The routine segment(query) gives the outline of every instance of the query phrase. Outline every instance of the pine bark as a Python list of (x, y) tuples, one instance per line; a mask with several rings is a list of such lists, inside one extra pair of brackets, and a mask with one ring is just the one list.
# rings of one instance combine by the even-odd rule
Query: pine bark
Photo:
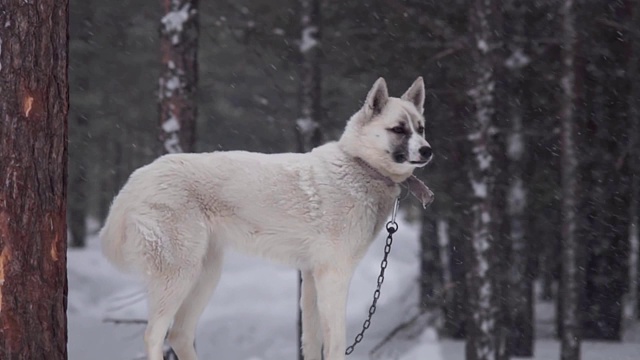
[(470, 360), (496, 360), (503, 357), (504, 335), (500, 328), (499, 308), (501, 303), (497, 297), (499, 287), (497, 278), (498, 260), (498, 249), (494, 223), (494, 187), (496, 179), (495, 158), (495, 140), (492, 133), (494, 129), (496, 112), (495, 105), (495, 52), (497, 48), (497, 13), (494, 2), (490, 0), (475, 0), (471, 9), (471, 33), (473, 34), (474, 84), (469, 92), (475, 109), (474, 118), (470, 126), (471, 131), (469, 135), (472, 145), (473, 160), (469, 174), (472, 188), (472, 227), (469, 265), (466, 276), (469, 292), (468, 296), (469, 300), (470, 316), (468, 323), (466, 350), (466, 358)]
[(64, 0), (43, 0), (36, 2), (4, 3), (0, 12), (0, 136), (0, 181), (3, 185), (0, 202), (0, 358), (9, 360), (28, 359), (67, 359), (67, 327), (66, 323), (67, 291), (66, 264), (66, 211), (68, 84), (68, 2)]
[(169, 153), (192, 152), (195, 146), (195, 133), (197, 114), (197, 108), (196, 97), (198, 64), (197, 60), (199, 31), (198, 10), (198, 0), (161, 0), (164, 14), (161, 20), (160, 33), (161, 59), (161, 72), (159, 84), (160, 141), (163, 145), (162, 152)]
[(574, 0), (564, 0), (561, 6), (560, 11), (562, 18), (562, 74), (561, 83), (562, 93), (560, 118), (561, 124), (561, 168), (562, 190), (562, 248), (561, 253), (562, 261), (561, 288), (559, 294), (562, 299), (562, 305), (561, 360), (580, 360), (580, 334), (579, 295), (578, 253), (576, 208), (577, 202), (577, 170), (578, 164), (575, 146), (575, 75), (574, 70), (576, 39)]
[[(322, 104), (321, 91), (322, 87), (320, 66), (321, 44), (321, 9), (320, 0), (299, 0), (299, 11), (301, 31), (299, 42), (299, 57), (300, 61), (299, 82), (300, 95), (299, 100), (299, 111), (300, 115), (296, 121), (295, 127), (297, 136), (297, 151), (305, 153), (322, 144), (323, 134), (321, 126), (321, 114)], [(298, 277), (298, 320), (297, 325), (298, 359), (303, 360), (302, 347), (302, 317), (300, 304), (302, 279), (300, 271)]]

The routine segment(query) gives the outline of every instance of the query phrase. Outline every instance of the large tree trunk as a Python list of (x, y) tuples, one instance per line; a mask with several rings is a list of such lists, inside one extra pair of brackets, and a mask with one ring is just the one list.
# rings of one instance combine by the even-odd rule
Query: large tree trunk
[(561, 167), (562, 189), (562, 248), (561, 253), (562, 261), (561, 288), (558, 296), (562, 298), (561, 315), (562, 322), (561, 343), (561, 360), (580, 360), (580, 336), (579, 296), (580, 292), (578, 266), (577, 218), (576, 214), (577, 196), (577, 171), (578, 163), (575, 148), (575, 77), (574, 68), (576, 39), (574, 7), (574, 0), (564, 0), (561, 7), (563, 38), (562, 67), (563, 71), (561, 80), (562, 98), (560, 118), (561, 124)]
[[(320, 125), (322, 104), (321, 97), (321, 80), (320, 61), (321, 49), (320, 45), (321, 37), (321, 13), (320, 0), (299, 0), (299, 13), (301, 29), (301, 35), (299, 41), (300, 68), (299, 77), (300, 84), (299, 107), (300, 117), (296, 120), (297, 152), (307, 152), (321, 144), (323, 140), (323, 133)], [(298, 346), (298, 359), (303, 360), (302, 347), (302, 317), (300, 304), (302, 276), (299, 272), (298, 277), (298, 332), (297, 336)]]
[(502, 358), (501, 349), (504, 349), (504, 334), (500, 327), (499, 309), (500, 303), (498, 298), (499, 288), (497, 279), (498, 259), (498, 248), (495, 225), (493, 200), (496, 171), (494, 162), (496, 145), (492, 135), (495, 119), (495, 91), (494, 70), (495, 62), (494, 55), (497, 44), (497, 11), (492, 0), (475, 0), (471, 9), (471, 32), (474, 37), (472, 55), (474, 59), (474, 82), (470, 92), (475, 111), (473, 122), (468, 126), (471, 130), (469, 137), (472, 143), (473, 160), (470, 171), (470, 178), (472, 190), (472, 227), (469, 265), (466, 276), (467, 280), (470, 315), (468, 323), (466, 358), (470, 360), (496, 360)]
[(507, 131), (506, 152), (509, 163), (507, 167), (508, 178), (506, 235), (508, 240), (507, 246), (510, 250), (509, 265), (505, 270), (509, 274), (506, 298), (509, 325), (508, 348), (510, 355), (522, 357), (533, 357), (533, 303), (532, 248), (526, 233), (526, 220), (527, 190), (525, 182), (526, 141), (524, 131), (525, 107), (527, 103), (525, 73), (525, 68), (529, 63), (529, 47), (523, 41), (526, 37), (526, 16), (527, 4), (526, 0), (511, 0), (504, 3), (505, 19), (506, 70), (505, 77), (507, 89), (505, 96), (507, 100), (505, 116), (510, 125)]
[(197, 58), (199, 28), (198, 17), (198, 0), (161, 0), (164, 12), (160, 29), (161, 51), (161, 70), (159, 91), (160, 133), (160, 139), (163, 145), (162, 152), (169, 153), (192, 152), (195, 146), (195, 132), (197, 112), (196, 96), (198, 63)]
[(25, 359), (67, 359), (66, 297), (67, 293), (66, 262), (66, 204), (68, 85), (68, 2), (64, 0), (42, 0), (37, 2), (4, 2), (0, 14), (0, 86), (0, 181), (3, 185), (0, 202), (0, 358), (10, 360)]

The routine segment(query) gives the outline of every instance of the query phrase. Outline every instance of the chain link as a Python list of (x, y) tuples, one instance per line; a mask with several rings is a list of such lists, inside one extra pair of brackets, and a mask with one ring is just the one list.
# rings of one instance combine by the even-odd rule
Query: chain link
[(367, 318), (364, 322), (361, 331), (356, 336), (353, 344), (348, 347), (345, 352), (346, 355), (350, 355), (354, 350), (357, 344), (361, 342), (364, 336), (365, 331), (370, 327), (372, 317), (376, 311), (377, 307), (377, 302), (381, 294), (381, 287), (384, 281), (384, 276), (388, 263), (388, 257), (390, 253), (393, 240), (392, 236), (398, 229), (398, 225), (395, 220), (399, 201), (397, 198), (391, 220), (386, 225), (386, 229), (388, 233), (384, 249), (384, 255), (380, 265), (381, 270), (377, 280), (377, 286), (374, 292), (372, 305), (370, 306)]

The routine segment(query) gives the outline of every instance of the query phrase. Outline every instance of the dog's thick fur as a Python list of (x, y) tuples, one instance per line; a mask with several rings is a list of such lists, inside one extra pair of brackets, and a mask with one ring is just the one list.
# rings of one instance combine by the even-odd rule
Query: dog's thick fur
[(264, 154), (238, 151), (166, 155), (135, 171), (115, 199), (100, 235), (104, 254), (119, 268), (143, 274), (148, 283), (149, 318), (145, 339), (149, 360), (162, 360), (162, 344), (169, 327), (169, 342), (181, 360), (197, 359), (193, 346), (197, 321), (219, 279), (225, 249), (232, 248), (294, 266), (302, 271), (303, 353), (306, 360), (320, 360), (324, 350), (324, 360), (342, 360), (346, 356), (345, 309), (349, 284), (354, 268), (386, 220), (400, 191), (398, 184), (408, 178), (416, 167), (425, 165), (431, 159), (431, 150), (424, 137), (423, 111), (425, 92), (423, 79), (419, 77), (401, 98), (389, 98), (385, 81), (380, 77), (372, 87), (363, 106), (349, 121), (339, 141), (326, 144), (306, 153)]

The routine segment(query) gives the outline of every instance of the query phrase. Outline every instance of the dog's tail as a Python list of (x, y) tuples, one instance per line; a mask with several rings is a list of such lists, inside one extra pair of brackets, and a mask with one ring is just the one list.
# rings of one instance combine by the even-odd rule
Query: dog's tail
[(135, 243), (135, 235), (133, 240), (129, 234), (126, 214), (126, 210), (117, 204), (117, 197), (111, 208), (104, 225), (100, 232), (99, 236), (101, 241), (102, 251), (105, 257), (116, 267), (123, 272), (132, 273), (137, 272), (139, 265), (135, 259), (139, 252)]

